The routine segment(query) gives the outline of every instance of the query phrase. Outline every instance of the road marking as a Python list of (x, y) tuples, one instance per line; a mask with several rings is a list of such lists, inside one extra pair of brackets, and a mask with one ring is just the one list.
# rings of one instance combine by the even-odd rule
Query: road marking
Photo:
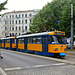
[(10, 68), (6, 68), (3, 70), (8, 71), (16, 70), (27, 69), (36, 68), (47, 67), (57, 66), (66, 65), (66, 63), (59, 63), (57, 64), (53, 64), (41, 65), (30, 66), (29, 68), (29, 66), (23, 67), (18, 67)]
[(42, 67), (47, 65), (34, 65), (36, 66), (32, 66), (35, 67)]
[(32, 67), (46, 67), (49, 66), (47, 67), (52, 66), (57, 66), (66, 65), (66, 63), (59, 63), (55, 64), (51, 64), (43, 65), (37, 65)]
[(12, 68), (6, 68), (4, 69), (5, 71), (10, 70), (15, 70), (22, 69), (22, 67), (16, 67)]
[(56, 65), (65, 65), (67, 63), (59, 63), (57, 64), (53, 64)]
[(40, 58), (51, 60), (61, 62), (73, 65), (74, 63), (75, 65), (75, 62), (67, 60), (66, 60), (55, 58), (50, 57), (42, 56), (31, 54), (19, 52), (15, 51), (7, 50), (2, 49), (2, 50), (11, 52), (21, 54), (30, 56), (34, 56)]

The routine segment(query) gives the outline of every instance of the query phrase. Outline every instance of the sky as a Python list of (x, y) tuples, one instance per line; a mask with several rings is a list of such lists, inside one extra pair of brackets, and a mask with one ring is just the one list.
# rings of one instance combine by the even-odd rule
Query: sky
[[(11, 12), (15, 10), (16, 11), (22, 11), (29, 10), (38, 9), (42, 9), (43, 7), (44, 6), (49, 2), (53, 1), (51, 0), (8, 0), (8, 3), (4, 6), (9, 9), (5, 10), (2, 10), (0, 13), (1, 14), (8, 12)], [(0, 3), (4, 2), (6, 0), (0, 0)]]

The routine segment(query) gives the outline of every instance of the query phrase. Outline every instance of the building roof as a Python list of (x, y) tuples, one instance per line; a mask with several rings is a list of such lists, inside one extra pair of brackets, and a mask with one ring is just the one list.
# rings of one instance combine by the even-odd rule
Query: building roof
[[(15, 10), (11, 12), (7, 12), (3, 14), (15, 13), (27, 12), (32, 12), (36, 10), (34, 9), (35, 10), (31, 10), (19, 11), (15, 11)], [(38, 10), (38, 9), (37, 8), (37, 10)]]

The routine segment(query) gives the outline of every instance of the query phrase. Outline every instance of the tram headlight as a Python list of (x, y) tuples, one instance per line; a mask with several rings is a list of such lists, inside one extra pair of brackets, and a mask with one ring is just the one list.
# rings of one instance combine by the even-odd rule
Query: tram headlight
[(55, 48), (55, 51), (58, 51), (58, 48)]
[(65, 48), (64, 50), (66, 51), (68, 49)]

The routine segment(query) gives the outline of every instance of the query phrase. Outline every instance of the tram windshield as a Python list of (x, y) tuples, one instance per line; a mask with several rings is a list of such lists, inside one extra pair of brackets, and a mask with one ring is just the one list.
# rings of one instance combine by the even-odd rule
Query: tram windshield
[(65, 43), (65, 39), (64, 36), (54, 35), (53, 36), (49, 36), (51, 37), (47, 40), (51, 42), (49, 43), (58, 43), (62, 44)]

